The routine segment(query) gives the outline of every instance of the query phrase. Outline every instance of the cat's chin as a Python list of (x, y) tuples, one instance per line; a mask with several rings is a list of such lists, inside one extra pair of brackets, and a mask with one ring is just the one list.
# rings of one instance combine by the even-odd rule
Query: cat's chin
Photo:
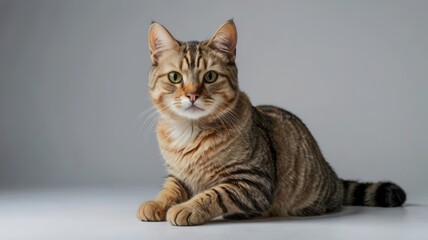
[(203, 109), (195, 106), (191, 106), (186, 109), (182, 110), (176, 112), (179, 116), (190, 120), (197, 120), (206, 116), (209, 115), (209, 111)]

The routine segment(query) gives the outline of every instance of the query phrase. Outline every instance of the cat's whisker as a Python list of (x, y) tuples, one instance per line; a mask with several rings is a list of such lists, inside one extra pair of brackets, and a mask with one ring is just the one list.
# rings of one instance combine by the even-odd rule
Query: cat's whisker
[[(159, 112), (160, 112), (164, 110), (169, 108), (169, 106), (166, 106), (162, 108), (158, 110), (159, 109), (154, 108), (155, 111), (151, 112), (149, 116), (145, 119), (141, 126), (139, 130), (139, 136), (141, 136), (143, 130), (147, 123), (156, 122), (158, 118), (157, 119)], [(151, 123), (149, 126), (149, 129), (147, 131), (147, 136), (149, 135), (151, 130), (150, 127)]]
[(157, 107), (156, 106), (152, 106), (146, 109), (140, 114), (138, 115), (137, 119), (140, 119), (144, 117), (144, 115), (151, 113), (152, 111), (156, 111), (157, 109)]
[[(156, 106), (152, 105), (146, 109), (143, 110), (136, 118), (136, 119), (140, 119), (148, 112), (153, 111), (151, 110), (156, 110)], [(149, 97), (147, 97), (141, 100), (144, 102), (152, 102), (151, 98)]]
[(147, 141), (149, 140), (149, 136), (152, 131), (152, 130), (158, 121), (160, 117), (160, 115), (156, 115), (158, 116), (155, 116), (151, 122), (147, 131), (146, 140)]

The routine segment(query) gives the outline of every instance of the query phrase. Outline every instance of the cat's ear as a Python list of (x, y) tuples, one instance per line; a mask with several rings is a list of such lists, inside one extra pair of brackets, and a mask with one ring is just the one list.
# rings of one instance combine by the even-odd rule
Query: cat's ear
[(168, 50), (177, 49), (179, 48), (178, 42), (174, 38), (167, 29), (160, 24), (153, 21), (149, 29), (148, 39), (149, 47), (151, 55), (151, 59), (153, 64), (157, 64), (160, 55), (164, 52)]
[(237, 32), (236, 27), (232, 19), (223, 24), (215, 33), (211, 38), (208, 43), (207, 45), (218, 50), (223, 53), (229, 58), (233, 61), (235, 59), (236, 55), (237, 36)]

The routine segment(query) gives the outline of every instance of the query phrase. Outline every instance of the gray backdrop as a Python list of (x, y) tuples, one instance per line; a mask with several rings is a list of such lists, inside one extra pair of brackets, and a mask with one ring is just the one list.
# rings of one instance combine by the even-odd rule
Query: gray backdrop
[(150, 62), (147, 44), (147, 31), (151, 20), (156, 20), (166, 26), (180, 40), (199, 40), (208, 38), (227, 19), (234, 18), (239, 32), (238, 57), (240, 87), (249, 94), (254, 104), (270, 103), (286, 108), (301, 117), (316, 137), (327, 159), (341, 177), (366, 180), (393, 180), (403, 185), (411, 195), (418, 195), (426, 184), (428, 137), (427, 79), (428, 57), (428, 1), (206, 1), (0, 1), (0, 184), (2, 188), (31, 187), (122, 185), (159, 186), (165, 173), (151, 124), (148, 114), (138, 117), (143, 111), (151, 106), (147, 92), (147, 74)]

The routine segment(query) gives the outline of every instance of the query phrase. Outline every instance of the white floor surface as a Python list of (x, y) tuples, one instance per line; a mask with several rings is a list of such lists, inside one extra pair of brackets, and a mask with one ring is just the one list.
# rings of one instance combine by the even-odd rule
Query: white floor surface
[(412, 199), (403, 207), (390, 209), (361, 207), (346, 207), (342, 212), (319, 217), (295, 218), (291, 219), (275, 218), (259, 220), (235, 221), (229, 221), (217, 220), (201, 226), (187, 227), (175, 227), (166, 222), (139, 222), (136, 218), (136, 211), (140, 203), (144, 200), (151, 200), (156, 194), (156, 189), (146, 190), (139, 188), (115, 189), (73, 189), (51, 190), (0, 190), (0, 239), (4, 240), (21, 239), (115, 239), (119, 240), (142, 239), (158, 239), (162, 240), (175, 239), (201, 239), (205, 240), (214, 239), (303, 239), (360, 239), (428, 239), (428, 198)]

